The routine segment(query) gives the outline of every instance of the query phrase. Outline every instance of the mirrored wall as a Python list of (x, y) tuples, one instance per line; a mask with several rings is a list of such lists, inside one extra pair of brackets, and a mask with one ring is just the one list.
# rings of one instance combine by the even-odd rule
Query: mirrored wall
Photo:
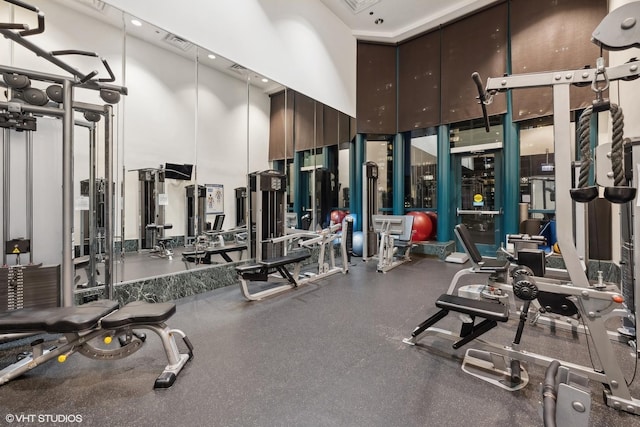
[[(47, 28), (45, 33), (33, 37), (33, 41), (47, 50), (75, 49), (95, 52), (107, 60), (116, 77), (115, 84), (127, 87), (128, 93), (114, 107), (114, 144), (111, 154), (105, 144), (105, 121), (91, 122), (77, 112), (74, 136), (74, 254), (78, 259), (91, 253), (90, 240), (97, 243), (98, 262), (104, 250), (104, 194), (110, 187), (115, 194), (115, 258), (114, 283), (136, 279), (141, 275), (154, 276), (191, 268), (179, 255), (179, 250), (193, 243), (201, 233), (216, 227), (227, 230), (246, 225), (247, 206), (243, 204), (250, 172), (278, 169), (287, 175), (287, 211), (298, 217), (290, 226), (312, 228), (328, 225), (330, 211), (349, 205), (349, 142), (352, 138), (353, 119), (259, 74), (165, 30), (95, 0), (52, 1), (29, 1), (46, 15)], [(2, 39), (0, 64), (64, 75), (61, 70), (18, 45)], [(34, 170), (34, 185), (38, 187), (60, 176), (58, 146), (51, 144), (50, 151), (38, 150), (43, 165), (48, 161), (56, 166)], [(142, 254), (153, 249), (163, 239), (176, 250), (176, 257), (140, 257), (141, 266), (126, 261), (128, 254)], [(0, 6), (1, 19), (25, 21), (33, 18), (28, 12), (4, 2)], [(96, 58), (69, 57), (69, 62), (79, 69), (104, 71)], [(95, 91), (76, 89), (74, 95), (79, 102), (104, 105)], [(55, 192), (45, 192), (44, 199), (50, 198), (49, 224), (59, 224)], [(60, 139), (61, 127), (52, 120), (54, 128), (33, 134)], [(114, 179), (107, 183), (105, 169), (110, 154), (113, 158)], [(59, 263), (57, 245), (49, 245), (53, 252), (43, 262)], [(232, 255), (234, 261), (247, 256), (246, 252)], [(282, 101), (282, 115), (276, 111)], [(94, 221), (88, 213), (95, 210)], [(34, 262), (40, 261), (36, 251)]]

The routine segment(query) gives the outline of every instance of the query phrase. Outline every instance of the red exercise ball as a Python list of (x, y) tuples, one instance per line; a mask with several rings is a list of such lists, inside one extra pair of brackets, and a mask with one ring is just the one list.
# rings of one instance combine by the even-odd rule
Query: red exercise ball
[(333, 224), (341, 224), (345, 217), (349, 212), (344, 210), (332, 210), (330, 214), (330, 219)]
[(412, 229), (412, 241), (426, 241), (431, 237), (433, 228), (431, 218), (424, 212), (415, 211), (413, 212), (409, 212), (406, 214), (414, 217)]
[(429, 217), (431, 219), (432, 227), (432, 232), (430, 237), (428, 238), (431, 240), (436, 238), (437, 234), (437, 213), (432, 211), (425, 212)]

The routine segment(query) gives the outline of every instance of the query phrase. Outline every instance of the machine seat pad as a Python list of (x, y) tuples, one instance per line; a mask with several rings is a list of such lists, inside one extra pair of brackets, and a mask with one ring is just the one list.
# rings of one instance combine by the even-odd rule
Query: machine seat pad
[(267, 268), (274, 268), (286, 265), (292, 263), (300, 262), (310, 257), (312, 255), (306, 251), (301, 251), (283, 256), (273, 258), (260, 261), (261, 265)]
[(142, 301), (135, 301), (126, 305), (119, 310), (102, 319), (101, 324), (103, 328), (112, 329), (130, 325), (158, 324), (164, 322), (176, 312), (176, 307), (174, 303), (149, 303)]
[(436, 302), (436, 306), (442, 309), (461, 313), (496, 321), (504, 322), (508, 321), (508, 306), (497, 302), (486, 300), (479, 300), (467, 298), (449, 294), (442, 294)]
[(261, 264), (243, 264), (245, 265), (236, 266), (236, 272), (239, 274), (250, 273), (258, 271), (263, 267)]
[(97, 327), (99, 320), (118, 308), (118, 302), (107, 300), (98, 300), (80, 306), (68, 307), (58, 307), (42, 309), (28, 308), (15, 310), (0, 314), (0, 332), (5, 333), (38, 332), (61, 333), (77, 332)]

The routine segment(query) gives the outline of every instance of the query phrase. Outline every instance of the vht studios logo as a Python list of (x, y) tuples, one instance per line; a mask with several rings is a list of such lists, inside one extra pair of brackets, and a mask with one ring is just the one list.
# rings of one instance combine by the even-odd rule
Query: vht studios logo
[(82, 415), (78, 414), (7, 414), (5, 417), (6, 422), (11, 423), (81, 423), (83, 420)]

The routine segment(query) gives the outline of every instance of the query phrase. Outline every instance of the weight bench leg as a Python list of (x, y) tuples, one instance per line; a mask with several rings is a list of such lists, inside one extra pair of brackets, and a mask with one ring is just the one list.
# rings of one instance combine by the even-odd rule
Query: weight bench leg
[(444, 309), (442, 309), (424, 321), (414, 329), (412, 333), (410, 338), (403, 340), (408, 344), (414, 344), (419, 341), (421, 335), (429, 328), (448, 315), (449, 311)]
[[(458, 349), (464, 345), (477, 338), (481, 335), (494, 328), (497, 324), (496, 320), (491, 320), (485, 319), (477, 325), (474, 325), (471, 330), (470, 333), (466, 334), (463, 338), (457, 341), (453, 345), (453, 349)], [(463, 330), (465, 327), (463, 323), (463, 325)]]
[[(147, 329), (152, 331), (158, 335), (162, 342), (168, 362), (168, 364), (160, 376), (155, 380), (154, 388), (167, 388), (172, 386), (178, 375), (187, 362), (193, 358), (193, 347), (186, 335), (181, 330), (175, 329), (171, 329), (163, 323), (155, 325), (131, 325), (135, 329)], [(183, 340), (188, 349), (188, 353), (182, 354), (176, 345), (175, 335), (179, 335)]]
[(287, 266), (280, 266), (276, 267), (277, 271), (284, 277), (292, 284), (297, 287), (298, 281), (297, 283), (297, 278), (299, 275), (301, 267), (300, 266), (300, 262), (296, 262), (294, 267), (294, 271), (293, 274), (288, 271), (286, 267)]

